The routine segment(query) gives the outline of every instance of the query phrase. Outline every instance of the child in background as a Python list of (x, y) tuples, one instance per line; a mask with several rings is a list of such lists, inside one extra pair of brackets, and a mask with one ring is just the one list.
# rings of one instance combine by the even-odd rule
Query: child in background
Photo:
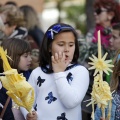
[[(45, 34), (42, 44), (40, 52), (40, 67), (38, 67), (32, 72), (28, 81), (33, 87), (35, 91), (35, 99), (34, 108), (37, 113), (38, 120), (82, 120), (81, 111), (81, 103), (85, 95), (88, 88), (89, 82), (89, 75), (88, 70), (84, 67), (78, 64), (79, 50), (77, 38), (77, 34), (74, 28), (67, 24), (59, 23), (58, 23), (49, 27)], [(24, 108), (21, 108), (22, 112), (27, 120), (33, 120), (35, 116), (33, 116), (27, 112)]]
[(116, 51), (120, 49), (120, 23), (115, 24), (112, 28), (112, 38), (110, 40), (110, 49)]
[(39, 57), (39, 49), (41, 45), (44, 35), (44, 33), (41, 28), (40, 23), (40, 19), (39, 19), (37, 11), (31, 6), (29, 5), (22, 5), (20, 8), (20, 9), (22, 12), (24, 16), (25, 23), (25, 27), (26, 27), (28, 31), (28, 35), (27, 39), (28, 38), (27, 40), (30, 42), (32, 50), (31, 52), (32, 58), (32, 64), (31, 69), (34, 69), (39, 66), (39, 61), (38, 63), (39, 59), (38, 61)]
[[(114, 61), (114, 66), (112, 76), (110, 87), (111, 87), (111, 92), (115, 91), (112, 96), (113, 96), (112, 107), (111, 116), (110, 120), (120, 120), (120, 84), (119, 80), (120, 82), (120, 76), (119, 78), (120, 74), (120, 23), (115, 24), (112, 28), (112, 38), (110, 40), (110, 46), (111, 50), (115, 50), (116, 54)], [(97, 107), (96, 111), (95, 112), (95, 120), (99, 120), (102, 115), (101, 112), (101, 110)], [(108, 112), (108, 107), (106, 110), (106, 116)], [(101, 120), (105, 120), (103, 119), (101, 118)], [(107, 120), (107, 119), (108, 118), (104, 119)]]
[(0, 16), (4, 25), (4, 29), (2, 30), (4, 34), (3, 38), (8, 38), (6, 37), (11, 38), (16, 38), (23, 39), (27, 37), (27, 33), (28, 33), (27, 29), (24, 27), (25, 25), (24, 17), (22, 12), (21, 12), (17, 6), (11, 5), (5, 5), (1, 7), (0, 8)]
[[(30, 54), (31, 48), (28, 42), (24, 40), (13, 38), (11, 39), (7, 39), (2, 42), (2, 46), (4, 50), (7, 50), (7, 55), (13, 60), (9, 60), (9, 62), (12, 68), (17, 69), (19, 73), (23, 73), (23, 74), (26, 78), (27, 79), (29, 78), (30, 72), (31, 71), (28, 71), (31, 64), (31, 59), (32, 61)], [(0, 115), (2, 110), (3, 110), (3, 106), (4, 106), (8, 97), (8, 95), (6, 93), (6, 89), (3, 87), (1, 81), (0, 84)], [(12, 102), (11, 99), (6, 110), (2, 119), (5, 120), (14, 120), (13, 114), (11, 109), (12, 107)], [(2, 61), (0, 58), (1, 62), (0, 60), (0, 73), (2, 73), (3, 72)]]

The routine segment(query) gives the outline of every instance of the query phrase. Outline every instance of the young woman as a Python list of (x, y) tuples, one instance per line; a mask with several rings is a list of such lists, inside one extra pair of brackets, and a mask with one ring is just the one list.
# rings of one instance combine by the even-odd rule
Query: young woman
[[(76, 32), (74, 28), (67, 24), (58, 23), (49, 27), (45, 34), (42, 44), (40, 52), (40, 67), (38, 67), (32, 72), (30, 77), (28, 81), (33, 87), (35, 91), (35, 98), (34, 109), (36, 110), (38, 119), (39, 120), (82, 120), (81, 109), (81, 103), (83, 99), (88, 88), (89, 82), (89, 75), (88, 70), (84, 67), (78, 64), (79, 50)], [(31, 120), (34, 119), (34, 116), (27, 114), (26, 110), (22, 107), (21, 109), (24, 115), (27, 120)]]
[(92, 41), (93, 43), (97, 43), (98, 40), (97, 35), (98, 30), (100, 30), (101, 34), (101, 44), (102, 44), (104, 48), (109, 48), (110, 46), (109, 40), (111, 37), (111, 29), (114, 24), (119, 22), (120, 20), (120, 15), (119, 17), (120, 11), (120, 7), (118, 3), (114, 0), (96, 0), (94, 4), (94, 10), (95, 22), (96, 24), (94, 33)]

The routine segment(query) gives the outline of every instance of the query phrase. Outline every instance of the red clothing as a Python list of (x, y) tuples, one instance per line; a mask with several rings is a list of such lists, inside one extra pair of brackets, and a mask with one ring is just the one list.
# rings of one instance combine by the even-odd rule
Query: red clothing
[(98, 32), (100, 29), (101, 40), (101, 44), (106, 48), (108, 48), (110, 46), (109, 39), (111, 38), (111, 34), (105, 34), (104, 29), (105, 31), (105, 28), (99, 25), (97, 25), (95, 29), (95, 30), (92, 42), (95, 43), (97, 43), (98, 39)]

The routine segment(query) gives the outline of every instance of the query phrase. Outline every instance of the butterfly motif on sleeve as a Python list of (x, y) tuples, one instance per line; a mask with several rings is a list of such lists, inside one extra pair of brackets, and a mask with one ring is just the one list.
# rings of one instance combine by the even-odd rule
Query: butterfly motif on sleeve
[(37, 103), (34, 108), (35, 110), (36, 112), (37, 110)]
[(53, 93), (51, 91), (49, 94), (48, 92), (48, 96), (44, 99), (47, 100), (48, 100), (48, 104), (52, 104), (50, 103), (53, 102), (57, 100), (57, 98), (53, 96)]
[(38, 82), (37, 80), (37, 85), (39, 85), (39, 88), (45, 80), (46, 79), (42, 79), (40, 76), (37, 78)]
[(67, 115), (64, 113), (62, 113), (60, 117), (59, 115), (57, 118), (57, 120), (68, 120), (65, 116)]
[(69, 72), (66, 78), (67, 78), (68, 83), (70, 83), (73, 79), (72, 73), (70, 72)]

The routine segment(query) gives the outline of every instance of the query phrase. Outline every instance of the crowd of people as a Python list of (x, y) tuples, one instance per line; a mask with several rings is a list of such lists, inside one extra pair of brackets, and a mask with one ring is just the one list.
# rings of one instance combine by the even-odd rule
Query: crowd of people
[[(37, 12), (35, 10), (32, 6), (25, 5), (18, 7), (16, 3), (10, 1), (3, 5), (0, 6), (0, 46), (5, 50), (7, 50), (7, 54), (11, 59), (8, 58), (9, 64), (13, 69), (17, 69), (18, 73), (23, 74), (23, 75), (31, 86), (34, 88), (35, 96), (34, 104), (32, 108), (32, 112), (30, 113), (23, 107), (19, 107), (19, 109), (23, 115), (25, 120), (82, 120), (82, 109), (83, 101), (91, 97), (90, 92), (91, 94), (94, 77), (93, 79), (93, 70), (91, 74), (88, 70), (89, 65), (84, 65), (89, 61), (88, 58), (85, 58), (84, 64), (81, 65), (80, 60), (80, 48), (78, 38), (78, 34), (75, 28), (68, 24), (64, 23), (56, 23), (52, 25), (47, 29), (45, 33), (41, 29)], [(108, 58), (113, 59), (114, 68), (113, 69), (113, 73), (109, 76), (104, 76), (104, 81), (107, 81), (109, 83), (113, 98), (112, 103), (111, 120), (120, 120), (120, 81), (119, 83), (120, 75), (120, 15), (120, 6), (117, 1), (113, 0), (95, 0), (94, 5), (94, 13), (96, 26), (95, 27), (94, 32), (90, 38), (86, 35), (87, 36), (85, 41), (89, 46), (89, 48), (93, 46), (97, 46), (98, 38), (98, 30), (100, 30), (102, 50), (103, 53), (107, 51), (108, 53)], [(9, 97), (6, 93), (7, 91), (0, 81), (0, 118), (4, 120), (16, 120), (12, 110), (13, 104), (12, 98)], [(101, 118), (102, 114), (101, 109), (97, 106), (95, 106), (95, 120), (108, 120), (107, 115), (109, 107), (105, 109), (106, 113), (106, 118)], [(0, 59), (0, 73), (4, 72), (2, 59)], [(92, 111), (90, 109), (89, 113), (90, 115)], [(9, 105), (6, 106), (7, 100)], [(97, 56), (97, 48), (95, 54)], [(92, 51), (85, 51), (88, 52), (90, 53)], [(90, 57), (90, 54), (87, 55)], [(87, 107), (84, 109), (88, 109)]]

